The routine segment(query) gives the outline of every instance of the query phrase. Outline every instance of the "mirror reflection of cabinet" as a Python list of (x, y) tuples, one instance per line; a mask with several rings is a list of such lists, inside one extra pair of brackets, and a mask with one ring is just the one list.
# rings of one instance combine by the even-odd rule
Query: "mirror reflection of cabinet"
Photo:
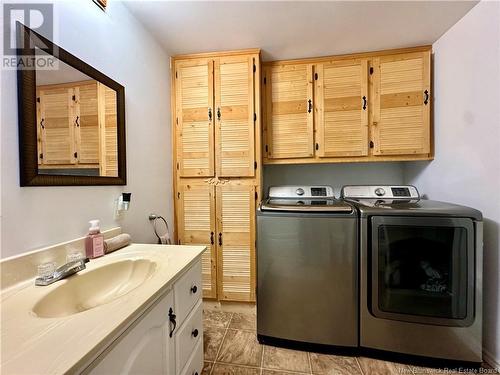
[(103, 176), (117, 176), (117, 135), (116, 104), (116, 92), (103, 84), (94, 80), (69, 83), (37, 86), (38, 164), (41, 173), (48, 172), (54, 169), (85, 169), (85, 173)]

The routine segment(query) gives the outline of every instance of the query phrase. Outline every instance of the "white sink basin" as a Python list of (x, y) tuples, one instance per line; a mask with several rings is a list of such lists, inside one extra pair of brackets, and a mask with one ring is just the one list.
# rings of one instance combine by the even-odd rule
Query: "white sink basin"
[(52, 318), (68, 316), (85, 311), (110, 302), (127, 294), (142, 284), (152, 276), (156, 268), (156, 263), (146, 259), (134, 259), (130, 260), (121, 260), (103, 266), (82, 274), (76, 274), (63, 281), (56, 282), (61, 284), (37, 302), (33, 308), (33, 312), (40, 318)]

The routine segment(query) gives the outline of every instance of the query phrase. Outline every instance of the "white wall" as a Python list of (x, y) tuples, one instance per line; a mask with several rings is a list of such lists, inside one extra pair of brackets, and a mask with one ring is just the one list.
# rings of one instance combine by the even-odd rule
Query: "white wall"
[[(79, 237), (86, 233), (89, 219), (100, 218), (104, 229), (119, 225), (131, 234), (134, 242), (156, 242), (147, 216), (151, 212), (166, 215), (171, 223), (173, 219), (171, 166), (169, 76), (169, 58), (159, 45), (121, 3), (111, 0), (105, 13), (89, 0), (55, 2), (56, 35), (54, 42), (125, 86), (126, 108), (127, 167), (128, 183), (126, 187), (19, 187), (19, 170), (17, 116), (16, 75), (14, 71), (3, 71), (1, 82), (1, 174), (2, 183), (1, 257), (5, 257), (50, 244)], [(123, 191), (132, 192), (131, 209), (122, 222), (115, 222), (113, 215), (114, 200)]]
[(408, 163), (405, 167), (405, 181), (414, 184), (431, 199), (448, 201), (474, 207), (483, 212), (485, 224), (484, 232), (484, 345), (486, 358), (500, 363), (500, 285), (499, 281), (500, 263), (499, 253), (500, 209), (500, 2), (489, 2), (483, 1), (476, 6), (433, 45), (434, 55), (434, 96), (435, 160), (429, 163)]
[(403, 164), (395, 162), (393, 163), (359, 163), (337, 164), (285, 165), (264, 166), (264, 186), (266, 195), (269, 186), (278, 185), (306, 185), (321, 184), (330, 185), (334, 188), (336, 196), (339, 196), (340, 190), (343, 185), (352, 184), (402, 184), (404, 179), (403, 168)]

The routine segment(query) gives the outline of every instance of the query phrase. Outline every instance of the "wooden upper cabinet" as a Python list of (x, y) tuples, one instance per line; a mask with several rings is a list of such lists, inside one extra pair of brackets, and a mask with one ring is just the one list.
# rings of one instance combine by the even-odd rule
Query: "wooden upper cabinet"
[(215, 147), (216, 175), (223, 177), (253, 177), (255, 173), (254, 163), (255, 161), (254, 90), (253, 68), (254, 64), (254, 58), (247, 56), (238, 56), (236, 57), (220, 57), (215, 60), (215, 102), (216, 112)]
[(309, 64), (280, 64), (266, 66), (264, 71), (265, 83), (265, 116), (267, 131), (267, 159), (302, 158), (308, 158), (314, 156), (313, 133), (313, 66)]
[(176, 63), (176, 85), (176, 141), (178, 168), (179, 177), (214, 176), (214, 130), (213, 123), (214, 119), (213, 92), (213, 61), (205, 59), (181, 61)]
[(216, 272), (216, 264), (215, 231), (216, 224), (215, 205), (215, 186), (206, 183), (202, 180), (189, 179), (180, 181), (177, 188), (178, 192), (177, 200), (178, 202), (177, 216), (178, 238), (181, 244), (196, 245), (205, 245), (207, 249), (202, 256), (202, 269), (203, 297), (215, 298), (217, 293)]
[(40, 120), (39, 125), (41, 132), (42, 153), (39, 157), (43, 164), (53, 165), (56, 164), (72, 164), (76, 163), (74, 137), (74, 127), (73, 118), (74, 107), (72, 97), (74, 93), (74, 88), (60, 87), (62, 88), (43, 89), (39, 91)]
[(88, 164), (99, 164), (99, 144), (100, 140), (99, 133), (99, 120), (98, 89), (98, 83), (95, 81), (89, 84), (75, 87), (75, 100), (78, 105), (75, 112), (76, 142), (78, 151), (77, 158), (79, 163)]
[(217, 235), (218, 254), (219, 300), (254, 301), (255, 297), (255, 205), (255, 187), (248, 181), (238, 181), (234, 180), (216, 187)]
[(374, 155), (393, 155), (426, 154), (430, 153), (430, 107), (431, 103), (430, 80), (430, 51), (384, 56), (373, 59), (374, 71), (373, 83), (374, 89), (373, 126), (372, 130), (374, 146)]
[(315, 115), (316, 131), (316, 152), (319, 157), (362, 156), (368, 155), (368, 62), (365, 58), (364, 60), (344, 60), (315, 65), (316, 97)]

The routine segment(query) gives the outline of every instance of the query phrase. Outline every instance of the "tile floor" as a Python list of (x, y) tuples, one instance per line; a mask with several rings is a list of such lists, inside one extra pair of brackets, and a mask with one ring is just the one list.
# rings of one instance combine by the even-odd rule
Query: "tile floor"
[[(464, 371), (450, 371), (428, 368), (410, 366), (403, 364), (363, 357), (355, 357), (331, 355), (292, 350), (259, 344), (256, 338), (256, 324), (255, 313), (247, 312), (232, 312), (217, 310), (204, 309), (204, 348), (205, 358), (203, 375), (289, 375), (296, 374), (355, 375), (450, 374), (464, 374)], [(498, 373), (489, 368), (481, 373)]]

